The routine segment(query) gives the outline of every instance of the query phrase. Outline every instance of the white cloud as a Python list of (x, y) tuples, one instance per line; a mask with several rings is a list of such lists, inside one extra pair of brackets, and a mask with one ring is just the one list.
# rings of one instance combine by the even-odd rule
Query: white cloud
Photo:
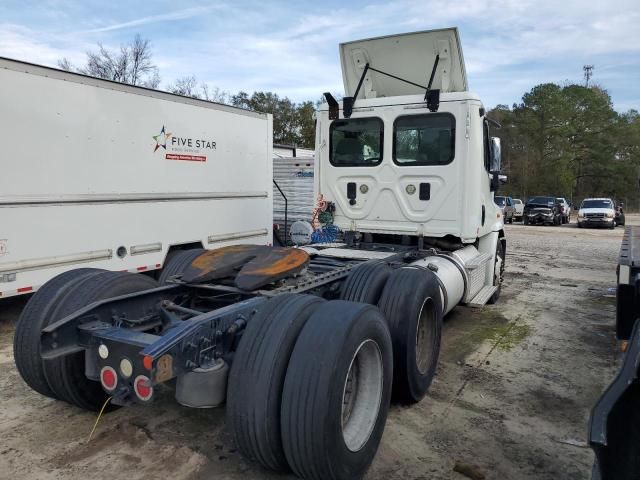
[(106, 32), (134, 27), (138, 27), (149, 24), (163, 22), (189, 19), (197, 16), (206, 14), (215, 9), (219, 9), (223, 7), (222, 5), (203, 6), (193, 7), (155, 15), (140, 17), (140, 18), (87, 30), (82, 33), (95, 33)]
[[(75, 41), (71, 42), (72, 46), (68, 44), (68, 40), (62, 40), (50, 35), (38, 34), (26, 27), (10, 24), (0, 24), (0, 56), (21, 60), (33, 63), (55, 66), (59, 59), (66, 57), (73, 63), (81, 63), (84, 59), (84, 52), (89, 45), (79, 44)], [(55, 46), (60, 42), (64, 43), (64, 46)]]
[[(639, 71), (640, 61), (640, 5), (637, 0), (592, 1), (558, 0), (404, 0), (353, 6), (349, 4), (291, 4), (245, 0), (224, 5), (206, 6), (198, 5), (173, 11), (161, 10), (153, 15), (136, 14), (134, 9), (123, 9), (113, 22), (104, 25), (105, 15), (97, 11), (89, 17), (68, 19), (74, 25), (29, 26), (34, 31), (14, 25), (0, 25), (0, 54), (52, 65), (62, 55), (82, 63), (85, 50), (93, 48), (97, 40), (118, 45), (136, 31), (151, 39), (157, 65), (166, 84), (181, 76), (194, 74), (201, 80), (229, 91), (272, 90), (296, 100), (316, 99), (322, 91), (340, 91), (342, 86), (337, 43), (368, 37), (459, 25), (470, 86), (484, 97), (488, 105), (517, 101), (525, 90), (539, 82), (581, 78), (583, 63), (596, 63), (595, 79), (611, 89), (617, 104), (628, 105), (640, 101), (631, 84), (632, 79), (620, 73), (629, 68)], [(73, 34), (51, 34), (51, 27), (73, 31), (83, 24), (86, 30)], [(185, 27), (180, 34), (164, 27), (167, 22)], [(619, 102), (615, 92), (622, 92)]]

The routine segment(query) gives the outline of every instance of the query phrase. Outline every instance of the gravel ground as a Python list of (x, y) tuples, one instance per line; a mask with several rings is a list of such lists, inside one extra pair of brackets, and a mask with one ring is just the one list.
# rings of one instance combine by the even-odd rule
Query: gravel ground
[[(589, 479), (593, 455), (585, 443), (589, 409), (614, 374), (619, 361), (614, 338), (614, 301), (608, 289), (615, 287), (615, 267), (623, 230), (579, 230), (573, 225), (558, 227), (527, 227), (517, 224), (507, 226), (507, 270), (501, 298), (497, 305), (480, 308), (458, 307), (446, 318), (441, 359), (432, 388), (422, 403), (409, 408), (393, 406), (376, 460), (366, 477), (370, 479), (461, 479), (470, 478), (453, 470), (467, 469), (467, 475), (481, 474), (488, 479)], [(0, 478), (25, 479), (184, 479), (285, 479), (290, 477), (272, 474), (240, 457), (225, 426), (224, 409), (196, 410), (177, 406), (168, 390), (151, 406), (133, 406), (104, 416), (91, 443), (86, 441), (96, 416), (29, 391), (15, 370), (12, 355), (12, 331), (25, 299), (0, 301)], [(628, 216), (628, 223), (640, 224), (640, 217)]]

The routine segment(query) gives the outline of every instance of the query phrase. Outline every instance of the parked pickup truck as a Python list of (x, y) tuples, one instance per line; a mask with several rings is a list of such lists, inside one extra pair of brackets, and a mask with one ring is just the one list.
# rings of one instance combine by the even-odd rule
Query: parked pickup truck
[(495, 196), (495, 203), (500, 207), (501, 207), (505, 223), (513, 223), (516, 211), (512, 197), (502, 196)]
[(533, 197), (530, 197), (524, 207), (523, 216), (524, 225), (533, 224), (541, 224), (560, 225), (562, 221), (562, 217), (561, 206), (555, 197), (547, 196), (537, 196)]
[(613, 229), (616, 225), (614, 204), (612, 200), (608, 198), (589, 198), (583, 200), (578, 213), (578, 228), (599, 226)]
[(559, 197), (555, 199), (560, 203), (561, 207), (562, 219), (561, 223), (566, 224), (570, 223), (571, 217), (571, 206), (569, 202), (564, 198), (563, 197)]
[(524, 202), (520, 199), (513, 199), (514, 209), (515, 207), (515, 212), (514, 217), (515, 221), (522, 221), (523, 217), (524, 207)]

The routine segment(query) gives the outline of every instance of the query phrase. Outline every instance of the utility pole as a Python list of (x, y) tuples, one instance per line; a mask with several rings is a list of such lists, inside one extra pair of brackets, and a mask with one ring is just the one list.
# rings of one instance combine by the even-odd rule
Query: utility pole
[(583, 67), (585, 82), (585, 87), (589, 88), (589, 83), (591, 78), (593, 74), (594, 65), (584, 65)]

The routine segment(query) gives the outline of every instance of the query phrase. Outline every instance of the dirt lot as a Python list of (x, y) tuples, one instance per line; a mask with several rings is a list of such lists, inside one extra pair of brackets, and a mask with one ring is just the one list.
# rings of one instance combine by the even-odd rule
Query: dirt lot
[[(446, 320), (440, 366), (429, 395), (421, 403), (410, 408), (393, 406), (378, 454), (367, 479), (465, 479), (453, 470), (456, 463), (476, 465), (487, 479), (589, 479), (593, 455), (584, 443), (590, 407), (613, 375), (619, 360), (614, 341), (614, 300), (609, 289), (615, 286), (615, 266), (623, 230), (580, 230), (574, 227), (531, 227), (507, 226), (508, 246), (506, 281), (499, 304), (478, 309), (457, 307)], [(24, 301), (0, 302), (0, 477), (18, 479), (210, 479), (284, 479), (240, 458), (225, 427), (225, 409), (195, 410), (177, 406), (168, 390), (153, 406), (124, 408), (103, 418), (91, 443), (86, 442), (96, 416), (29, 391), (14, 369), (11, 346), (15, 322)], [(628, 223), (640, 224), (640, 217), (628, 218)]]

